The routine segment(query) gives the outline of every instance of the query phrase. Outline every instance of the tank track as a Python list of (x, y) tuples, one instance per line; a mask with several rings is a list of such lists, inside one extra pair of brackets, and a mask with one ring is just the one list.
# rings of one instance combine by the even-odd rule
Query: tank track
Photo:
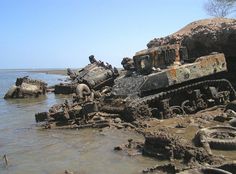
[(130, 102), (127, 106), (128, 110), (133, 109), (131, 110), (135, 110), (135, 108), (137, 108), (141, 105), (148, 105), (153, 102), (158, 101), (169, 98), (172, 96), (177, 95), (183, 92), (191, 89), (198, 89), (205, 85), (209, 86), (224, 87), (229, 89), (227, 89), (230, 93), (230, 101), (235, 100), (236, 98), (236, 93), (232, 85), (228, 80), (224, 79), (220, 79), (216, 80), (207, 80), (194, 83), (187, 85), (174, 89), (169, 90), (164, 92), (162, 92), (152, 95), (141, 98), (136, 99)]
[(124, 106), (119, 106), (121, 107), (117, 106), (119, 107), (115, 106), (103, 105), (105, 106), (100, 107), (100, 111), (110, 113), (115, 113), (119, 114), (123, 112), (124, 108)]

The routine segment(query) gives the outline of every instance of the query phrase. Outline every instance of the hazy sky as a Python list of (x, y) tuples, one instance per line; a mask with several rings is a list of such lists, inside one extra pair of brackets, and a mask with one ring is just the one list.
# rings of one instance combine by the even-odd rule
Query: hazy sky
[(180, 29), (190, 22), (208, 17), (203, 9), (204, 0), (0, 0), (0, 69), (5, 68), (54, 68), (81, 67), (89, 63), (88, 56), (92, 54), (99, 59), (103, 61), (108, 62), (118, 67), (121, 67), (120, 63), (123, 57), (132, 57), (136, 51), (146, 48), (146, 44), (153, 38), (166, 36)]

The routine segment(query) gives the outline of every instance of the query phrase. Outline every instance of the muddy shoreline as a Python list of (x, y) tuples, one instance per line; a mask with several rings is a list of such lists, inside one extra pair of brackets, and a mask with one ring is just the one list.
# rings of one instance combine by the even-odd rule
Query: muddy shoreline
[(203, 110), (194, 114), (178, 116), (176, 117), (162, 120), (154, 118), (150, 118), (140, 119), (130, 123), (128, 123), (118, 118), (117, 115), (97, 113), (93, 116), (90, 116), (91, 120), (88, 120), (83, 126), (69, 125), (57, 125), (50, 123), (42, 129), (54, 129), (58, 130), (71, 129), (75, 129), (79, 131), (84, 128), (97, 129), (101, 132), (104, 130), (120, 130), (128, 131), (140, 134), (144, 136), (145, 140), (143, 141), (138, 140), (131, 136), (127, 141), (127, 144), (118, 144), (115, 147), (110, 147), (110, 151), (113, 148), (115, 153), (122, 151), (124, 155), (133, 156), (141, 155), (153, 158), (157, 161), (157, 164), (165, 164), (158, 166), (154, 166), (143, 170), (143, 173), (151, 173), (155, 172), (168, 173), (178, 173), (183, 170), (192, 169), (198, 169), (209, 166), (216, 167), (223, 165), (226, 163), (230, 163), (236, 160), (236, 154), (234, 150), (226, 149), (213, 149), (209, 152), (206, 148), (196, 142), (196, 138), (197, 132), (203, 128), (218, 127), (229, 127), (229, 119), (232, 117), (236, 117), (235, 113), (231, 111), (226, 112), (226, 107), (222, 105), (223, 106), (217, 106)]
[[(231, 162), (236, 161), (236, 155), (235, 151), (224, 147), (220, 150), (216, 149), (216, 150), (195, 142), (197, 132), (203, 128), (208, 128), (216, 126), (226, 127), (229, 126), (229, 120), (236, 117), (236, 112), (234, 111), (227, 112), (227, 105), (218, 105), (198, 112), (193, 114), (173, 115), (169, 118), (165, 119), (159, 119), (152, 117), (147, 117), (145, 114), (141, 116), (135, 115), (135, 121), (128, 120), (121, 114), (99, 112), (97, 107), (102, 108), (101, 104), (105, 104), (100, 101), (100, 97), (108, 95), (104, 92), (110, 88), (104, 88), (99, 95), (95, 93), (95, 98), (93, 102), (88, 98), (82, 99), (76, 95), (60, 104), (53, 105), (48, 112), (38, 113), (39, 117), (35, 115), (36, 121), (46, 121), (46, 123), (42, 125), (42, 129), (73, 129), (80, 130), (84, 128), (88, 128), (97, 129), (102, 132), (106, 129), (119, 131), (120, 130), (128, 131), (140, 134), (144, 136), (144, 141), (138, 141), (132, 135), (128, 140), (128, 144), (117, 144), (117, 146), (109, 147), (109, 150), (114, 149), (114, 153), (119, 153), (116, 151), (122, 151), (129, 156), (135, 156), (140, 155), (154, 158), (157, 162), (157, 164), (165, 164), (142, 169), (144, 173), (151, 173), (155, 172), (168, 173), (178, 173), (185, 170), (201, 170), (201, 168), (210, 167), (216, 167), (216, 170), (227, 162), (231, 165)], [(233, 132), (228, 133), (216, 131), (216, 140), (229, 140), (232, 138), (235, 144), (236, 132), (236, 128), (232, 128)], [(63, 70), (45, 70), (43, 71), (33, 71), (36, 73), (63, 73)], [(234, 109), (235, 105), (230, 109)], [(232, 148), (236, 147), (234, 144)]]

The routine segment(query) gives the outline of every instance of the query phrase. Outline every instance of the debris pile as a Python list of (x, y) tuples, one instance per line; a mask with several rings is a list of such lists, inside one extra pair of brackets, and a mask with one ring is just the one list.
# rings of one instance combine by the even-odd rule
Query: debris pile
[(72, 70), (68, 68), (67, 70), (67, 74), (70, 78), (70, 82), (66, 83), (62, 83), (55, 85), (55, 93), (58, 94), (71, 94), (76, 92), (76, 87), (80, 84), (85, 84), (91, 89), (95, 90), (99, 90), (104, 87), (107, 86), (112, 86), (116, 77), (120, 75), (119, 74), (118, 70), (114, 67), (114, 69), (109, 63), (105, 63), (101, 61), (97, 61), (93, 55), (91, 55), (90, 57), (89, 55), (90, 64), (81, 69), (77, 72), (73, 72)]
[(196, 137), (202, 146), (210, 153), (211, 153), (211, 149), (210, 148), (216, 149), (227, 150), (235, 150), (236, 148), (236, 128), (229, 126), (218, 126), (214, 127), (210, 127), (201, 129), (197, 132)]
[(127, 128), (131, 129), (135, 129), (135, 126), (129, 123), (123, 121), (122, 117), (118, 114), (114, 114), (110, 113), (102, 112), (99, 111), (99, 107), (97, 101), (82, 100), (78, 99), (78, 96), (74, 96), (74, 100), (70, 102), (67, 100), (62, 104), (58, 104), (54, 105), (50, 108), (48, 112), (44, 112), (36, 113), (35, 116), (36, 122), (42, 122), (44, 123), (40, 125), (47, 129), (57, 128), (60, 129), (73, 129), (92, 128), (96, 128), (113, 127), (118, 129)]
[(177, 159), (181, 160), (186, 164), (196, 163), (201, 164), (206, 164), (206, 163), (211, 165), (220, 163), (223, 160), (221, 159), (211, 155), (206, 151), (202, 148), (197, 148), (191, 145), (186, 139), (170, 134), (165, 131), (158, 131), (153, 134), (147, 135), (145, 137), (145, 142), (143, 150), (143, 153), (146, 155), (155, 157), (159, 159), (167, 159), (173, 161), (171, 160)]

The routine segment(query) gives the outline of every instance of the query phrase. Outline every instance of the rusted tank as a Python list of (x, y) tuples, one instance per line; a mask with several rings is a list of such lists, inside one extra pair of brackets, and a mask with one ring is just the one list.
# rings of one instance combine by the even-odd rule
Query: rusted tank
[(96, 60), (92, 54), (89, 58), (90, 62), (90, 64), (89, 64), (78, 72), (78, 76), (76, 77), (76, 81), (81, 84), (82, 83), (86, 84), (91, 89), (97, 90), (102, 88), (104, 86), (110, 86), (113, 84), (114, 80), (118, 75), (118, 73), (117, 69), (112, 67), (110, 64), (99, 61)]
[(28, 78), (28, 76), (21, 78), (17, 78), (15, 85), (12, 86), (7, 92), (4, 97), (5, 99), (12, 98), (22, 98), (33, 97), (37, 97), (46, 93), (47, 85), (46, 83), (40, 80), (36, 80)]
[(76, 89), (77, 83), (59, 83), (61, 84), (56, 84), (54, 87), (54, 93), (57, 94), (70, 94), (75, 93)]
[(193, 63), (184, 63), (189, 60), (186, 48), (182, 47), (178, 44), (173, 45), (167, 45), (148, 49), (137, 52), (133, 58), (135, 69), (122, 77), (116, 79), (110, 96), (105, 99), (104, 104), (101, 108), (102, 110), (107, 111), (118, 112), (124, 115), (124, 118), (131, 121), (138, 117), (148, 117), (167, 118), (172, 117), (177, 114), (186, 114), (193, 113), (211, 106), (228, 103), (236, 98), (235, 91), (229, 81), (222, 79), (218, 79), (218, 74), (228, 71), (224, 54), (220, 53), (215, 53), (197, 58)]
[(55, 85), (55, 93), (60, 94), (67, 94), (74, 93), (76, 92), (76, 88), (78, 84), (85, 84), (91, 89), (98, 90), (105, 86), (112, 86), (115, 78), (119, 75), (117, 69), (112, 67), (110, 64), (99, 61), (96, 60), (92, 54), (89, 58), (90, 62), (91, 63), (78, 71), (78, 73), (73, 72), (69, 69), (68, 74), (73, 81), (71, 83), (61, 84)]

